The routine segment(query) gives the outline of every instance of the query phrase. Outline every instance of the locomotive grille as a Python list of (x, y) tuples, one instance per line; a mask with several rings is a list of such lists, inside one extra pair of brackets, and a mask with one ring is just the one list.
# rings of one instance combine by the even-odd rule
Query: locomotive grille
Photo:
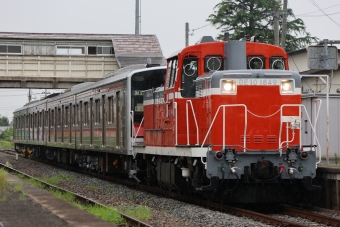
[(277, 137), (274, 135), (268, 135), (267, 138), (267, 143), (272, 144), (277, 143)]
[(254, 143), (258, 144), (263, 143), (263, 136), (261, 135), (254, 135)]
[[(246, 143), (250, 143), (250, 137), (248, 134), (246, 137)], [(240, 138), (241, 143), (244, 143), (244, 137), (243, 134)]]

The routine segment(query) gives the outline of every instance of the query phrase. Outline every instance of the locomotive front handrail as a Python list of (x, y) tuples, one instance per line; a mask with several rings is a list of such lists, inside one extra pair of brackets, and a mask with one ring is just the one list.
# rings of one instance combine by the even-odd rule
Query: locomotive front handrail
[(242, 104), (233, 104), (229, 105), (220, 105), (217, 110), (213, 119), (212, 123), (211, 123), (209, 128), (204, 139), (202, 143), (201, 148), (203, 148), (203, 146), (209, 134), (217, 116), (221, 108), (222, 106), (223, 108), (223, 150), (225, 147), (225, 112), (225, 108), (228, 107), (244, 107), (245, 120), (244, 135), (244, 151), (245, 153), (247, 149), (246, 146), (246, 139), (247, 121), (247, 109), (246, 105)]
[[(290, 141), (283, 141), (281, 144), (282, 126), (282, 119), (283, 115), (282, 115), (284, 106), (285, 107), (299, 107), (299, 116), (301, 120), (301, 108), (302, 106), (306, 114), (307, 119), (311, 126), (311, 128), (314, 134), (316, 142), (317, 142), (319, 149), (319, 161), (315, 164), (319, 164), (321, 161), (321, 147), (318, 138), (316, 137), (316, 133), (315, 128), (312, 123), (308, 114), (306, 107), (302, 104), (283, 104), (285, 105), (281, 105), (280, 118), (281, 123), (280, 123), (279, 142), (279, 148), (280, 158), (282, 155), (282, 144)], [(302, 144), (301, 141), (301, 126), (300, 128), (300, 143), (298, 144)], [(320, 104), (319, 108), (318, 113), (321, 107), (321, 106)], [(287, 137), (288, 140), (288, 135)], [(288, 134), (288, 130), (287, 133)]]
[(197, 140), (196, 145), (200, 144), (199, 143), (199, 134), (198, 125), (195, 114), (194, 109), (192, 103), (192, 101), (191, 100), (187, 100), (186, 103), (186, 119), (187, 135), (187, 145), (190, 145), (189, 130), (189, 124), (188, 107), (188, 103), (190, 103), (191, 108), (193, 115), (196, 127), (196, 132)]

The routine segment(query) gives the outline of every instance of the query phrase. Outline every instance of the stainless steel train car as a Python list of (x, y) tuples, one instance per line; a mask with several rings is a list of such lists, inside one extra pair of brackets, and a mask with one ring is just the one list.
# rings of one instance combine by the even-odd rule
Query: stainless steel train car
[(77, 85), (62, 93), (49, 96), (42, 100), (29, 103), (14, 112), (14, 138), (16, 150), (28, 155), (32, 155), (68, 164), (75, 164), (83, 168), (104, 173), (123, 172), (133, 175), (135, 167), (132, 167), (132, 144), (142, 143), (141, 136), (143, 132), (138, 130), (143, 117), (143, 91), (162, 86), (167, 68), (162, 66), (149, 68), (142, 66), (132, 66), (115, 73), (111, 76), (95, 83), (89, 82)]

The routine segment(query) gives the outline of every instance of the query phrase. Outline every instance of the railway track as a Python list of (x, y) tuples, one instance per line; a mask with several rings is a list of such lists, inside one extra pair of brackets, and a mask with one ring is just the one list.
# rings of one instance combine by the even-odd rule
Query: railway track
[[(41, 183), (45, 189), (48, 189), (57, 190), (63, 193), (68, 193), (72, 194), (75, 198), (77, 202), (79, 202), (83, 204), (88, 204), (93, 206), (95, 205), (108, 208), (104, 205), (90, 199), (74, 193), (61, 188), (38, 179), (34, 177), (15, 169), (0, 163), (0, 168), (2, 168), (9, 172), (9, 173), (13, 173), (22, 175), (24, 178), (29, 179), (33, 179)], [(132, 227), (152, 227), (152, 226), (148, 224), (134, 218), (123, 213), (119, 212), (119, 213), (125, 220), (128, 225)]]
[(295, 216), (300, 217), (311, 220), (311, 221), (327, 225), (328, 226), (340, 227), (340, 219), (333, 218), (328, 216), (319, 214), (296, 208), (287, 206), (284, 206), (283, 209), (284, 209), (284, 213), (291, 216)]
[[(124, 180), (110, 176), (104, 176), (93, 172), (89, 172), (81, 169), (67, 166), (62, 166), (62, 168), (67, 170), (76, 172), (92, 176), (100, 179), (117, 183), (136, 189), (163, 196), (174, 199), (180, 201), (192, 204), (197, 205), (214, 210), (231, 214), (237, 216), (247, 217), (262, 222), (277, 226), (288, 226), (295, 227), (310, 226), (307, 225), (291, 221), (281, 218), (268, 215), (262, 213), (256, 212), (250, 210), (238, 208), (215, 203), (200, 199), (185, 196), (180, 194), (162, 190), (157, 188), (147, 186), (135, 183), (128, 180)], [(340, 226), (340, 220), (323, 215), (318, 214), (299, 209), (294, 208), (286, 206), (283, 206), (285, 214), (310, 220), (314, 222), (321, 223), (325, 225), (332, 226)], [(93, 201), (82, 197), (81, 200), (88, 203), (96, 203)], [(47, 162), (49, 164), (53, 164), (54, 166), (61, 167), (61, 165), (59, 164)], [(141, 226), (148, 226), (146, 225), (138, 225)]]

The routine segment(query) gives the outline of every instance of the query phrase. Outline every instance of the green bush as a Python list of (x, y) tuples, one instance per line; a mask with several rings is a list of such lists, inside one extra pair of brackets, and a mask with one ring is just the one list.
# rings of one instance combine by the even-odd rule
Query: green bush
[(14, 144), (12, 142), (8, 141), (0, 140), (0, 148), (14, 148)]

